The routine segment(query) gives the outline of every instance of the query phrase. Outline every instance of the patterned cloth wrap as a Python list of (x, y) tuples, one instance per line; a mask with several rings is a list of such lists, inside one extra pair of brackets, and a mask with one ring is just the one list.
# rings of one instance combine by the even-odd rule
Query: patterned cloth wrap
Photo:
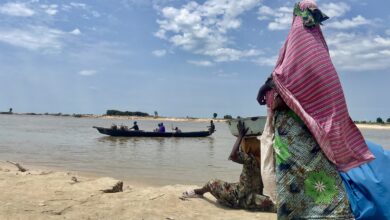
[(274, 148), (276, 160), (277, 203), (278, 209), (277, 211), (278, 219), (352, 219), (353, 217), (349, 205), (347, 195), (340, 176), (336, 168), (326, 157), (306, 126), (298, 116), (291, 110), (279, 110), (275, 112), (275, 133)]
[[(274, 70), (272, 74), (272, 78), (277, 91), (285, 102), (306, 124), (328, 159), (341, 171), (346, 171), (372, 160), (375, 158), (369, 150), (359, 130), (350, 118), (341, 84), (330, 57), (327, 45), (324, 38), (319, 23), (310, 28), (305, 27), (302, 16), (294, 16), (292, 26), (284, 45), (281, 50)], [(314, 1), (310, 0), (306, 0), (299, 3), (300, 10), (304, 10), (317, 7)]]
[(260, 211), (269, 212), (276, 212), (275, 206), (269, 197), (262, 195), (262, 184), (260, 174), (260, 168), (258, 163), (255, 158), (251, 155), (247, 154), (243, 152), (238, 152), (238, 161), (243, 163), (243, 169), (238, 183), (229, 183), (219, 180), (214, 180), (210, 181), (205, 185), (210, 188), (210, 193), (222, 204), (229, 207), (234, 208), (243, 208), (243, 209)]

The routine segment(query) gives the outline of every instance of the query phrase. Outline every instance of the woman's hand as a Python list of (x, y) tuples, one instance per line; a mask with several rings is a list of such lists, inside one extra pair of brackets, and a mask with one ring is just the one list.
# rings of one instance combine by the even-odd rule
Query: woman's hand
[(245, 123), (239, 120), (237, 126), (237, 127), (239, 134), (240, 137), (244, 137), (248, 131), (249, 129), (250, 128), (245, 128)]
[(240, 144), (242, 140), (246, 134), (249, 129), (250, 128), (245, 128), (245, 123), (240, 121), (239, 121), (237, 125), (237, 128), (239, 132), (239, 134), (235, 143), (228, 159), (238, 163), (241, 163), (237, 160), (237, 156), (239, 149)]

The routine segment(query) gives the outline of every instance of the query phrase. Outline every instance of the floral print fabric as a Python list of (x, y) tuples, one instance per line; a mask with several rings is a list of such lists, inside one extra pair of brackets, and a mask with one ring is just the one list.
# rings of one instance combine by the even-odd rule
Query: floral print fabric
[(229, 183), (219, 180), (213, 180), (208, 182), (207, 185), (211, 191), (210, 193), (222, 204), (229, 207), (234, 208), (241, 208), (251, 210), (263, 211), (268, 212), (276, 212), (275, 206), (269, 197), (262, 195), (262, 191), (263, 187), (260, 172), (260, 168), (254, 156), (247, 154), (243, 152), (238, 152), (238, 160), (243, 164), (243, 168), (242, 172), (240, 176), (240, 182), (236, 183)]
[(353, 218), (344, 186), (336, 168), (326, 157), (304, 123), (290, 110), (275, 111), (275, 137), (274, 144), (276, 163), (277, 197), (277, 209), (278, 219), (351, 219)]

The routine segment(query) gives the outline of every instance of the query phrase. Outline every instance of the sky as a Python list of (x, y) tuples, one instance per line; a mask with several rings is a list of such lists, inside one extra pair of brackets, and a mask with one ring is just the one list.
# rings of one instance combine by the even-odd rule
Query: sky
[[(12, 107), (15, 112), (58, 113), (83, 113), (104, 114), (107, 109), (116, 109), (126, 111), (140, 111), (152, 114), (155, 110), (162, 116), (211, 117), (214, 112), (221, 117), (228, 114), (234, 117), (265, 115), (265, 107), (257, 104), (256, 98), (258, 90), (272, 71), (280, 48), (289, 32), (295, 1), (283, 0), (202, 0), (102, 0), (98, 1), (66, 0), (24, 0), (16, 1), (0, 0), (0, 111), (6, 111)], [(378, 117), (390, 118), (390, 26), (389, 0), (318, 0), (319, 8), (330, 17), (322, 27), (330, 52), (343, 86), (351, 117), (355, 120), (374, 120)]]

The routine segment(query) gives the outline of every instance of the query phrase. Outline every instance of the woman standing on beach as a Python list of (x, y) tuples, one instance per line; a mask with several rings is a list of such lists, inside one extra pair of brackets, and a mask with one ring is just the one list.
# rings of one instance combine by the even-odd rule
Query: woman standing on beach
[(267, 104), (270, 109), (269, 116), (273, 122), (274, 140), (273, 148), (275, 152), (277, 193), (278, 219), (321, 219), (325, 218), (340, 219), (348, 219), (353, 218), (343, 183), (337, 170), (345, 171), (374, 159), (374, 157), (368, 149), (360, 132), (349, 117), (345, 99), (337, 73), (331, 61), (328, 49), (320, 27), (321, 22), (328, 18), (317, 7), (316, 3), (312, 0), (305, 0), (295, 5), (292, 26), (286, 41), (280, 52), (275, 68), (271, 76), (259, 91), (258, 100), (261, 105)]

